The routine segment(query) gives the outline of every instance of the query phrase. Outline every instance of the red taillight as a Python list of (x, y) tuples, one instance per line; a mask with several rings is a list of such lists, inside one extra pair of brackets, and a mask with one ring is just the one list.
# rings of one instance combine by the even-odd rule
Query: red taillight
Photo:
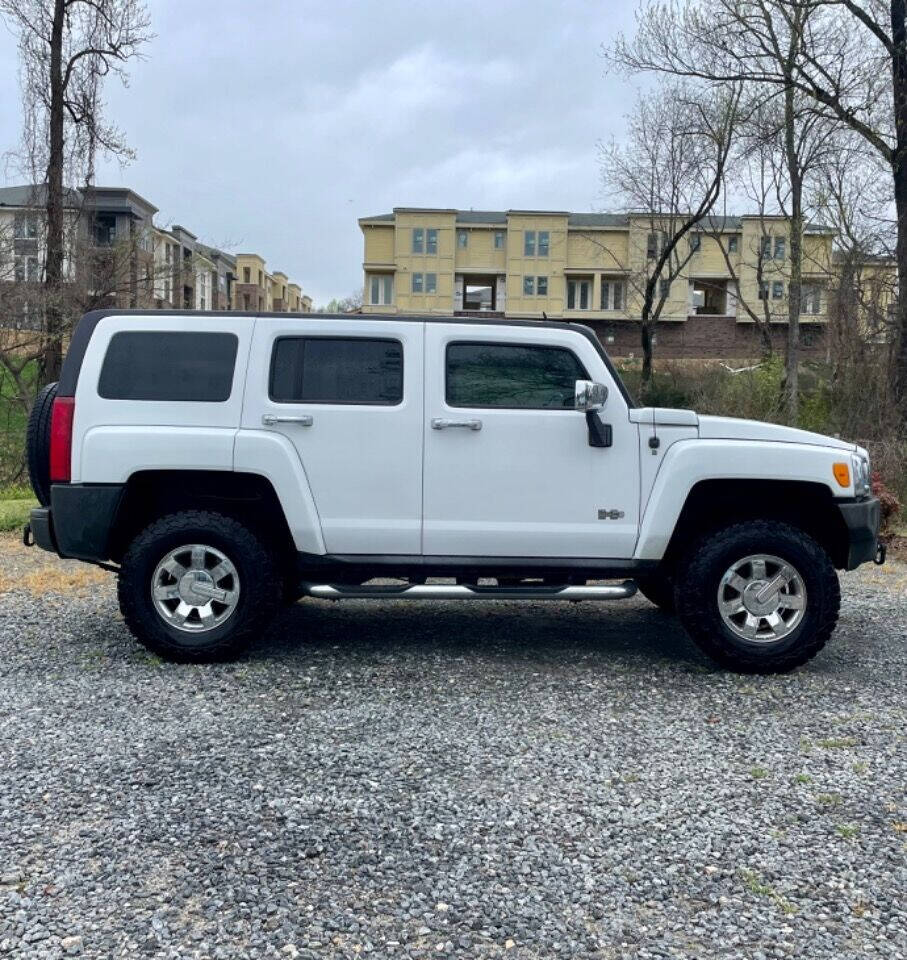
[(51, 418), (50, 443), (50, 483), (69, 483), (71, 479), (71, 458), (72, 436), (75, 402), (74, 397), (57, 397), (54, 401)]

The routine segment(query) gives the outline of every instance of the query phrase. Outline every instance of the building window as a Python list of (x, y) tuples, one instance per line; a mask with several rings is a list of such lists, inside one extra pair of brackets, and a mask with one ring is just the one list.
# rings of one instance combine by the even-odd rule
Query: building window
[(785, 238), (782, 236), (776, 236), (774, 239), (774, 260), (785, 260)]
[(784, 286), (782, 281), (774, 281), (772, 284), (772, 299), (779, 300), (783, 298), (784, 292)]
[(413, 228), (412, 233), (412, 252), (420, 254), (424, 252), (424, 232), (422, 228)]
[(689, 237), (689, 244), (691, 252), (698, 252), (701, 248), (701, 235), (698, 233), (691, 233)]
[(41, 265), (38, 257), (34, 256), (16, 256), (14, 259), (14, 278), (16, 282), (39, 282), (41, 279)]
[(503, 249), (505, 245), (505, 231), (495, 231), (494, 236), (494, 249)]
[(659, 297), (662, 299), (666, 299), (670, 296), (671, 280), (663, 278), (659, 282)]
[(432, 255), (436, 255), (438, 251), (438, 230), (430, 227), (426, 232), (426, 253)]
[(251, 283), (251, 267), (243, 267), (243, 281), (246, 285)]
[(416, 294), (417, 293), (421, 294), (423, 291), (423, 274), (420, 272), (413, 272), (411, 280), (411, 285), (412, 293)]
[(34, 240), (38, 238), (38, 217), (34, 214), (16, 213), (14, 219), (14, 239), (21, 240)]
[(623, 309), (624, 291), (624, 283), (620, 280), (611, 280), (603, 279), (601, 289), (601, 309), (608, 311), (616, 311)]
[(112, 246), (116, 240), (116, 216), (113, 214), (105, 214), (101, 213), (96, 215), (95, 222), (95, 242), (97, 246), (105, 247)]
[(571, 351), (558, 347), (493, 343), (450, 343), (446, 352), (446, 402), (453, 407), (495, 407), (515, 409), (574, 409), (575, 380), (588, 378), (584, 367)]
[(539, 231), (538, 236), (538, 255), (541, 257), (548, 257), (549, 253), (549, 231)]
[(658, 236), (655, 232), (647, 234), (647, 246), (646, 253), (647, 259), (655, 259), (658, 254)]
[(259, 270), (258, 273), (258, 284), (259, 288), (264, 286), (264, 282), (263, 271)]
[(730, 236), (728, 240), (728, 253), (736, 253), (738, 250), (738, 236)]
[(583, 280), (576, 279), (574, 280), (569, 280), (567, 286), (567, 309), (575, 310), (573, 309), (585, 310), (589, 309), (591, 304), (591, 281), (587, 279)]
[(437, 291), (437, 277), (436, 273), (425, 273), (425, 292), (428, 294), (435, 294)]
[(393, 276), (389, 274), (373, 274), (370, 278), (370, 303), (373, 305), (390, 305), (393, 301)]
[(536, 256), (536, 231), (524, 231), (524, 256)]
[(524, 276), (523, 281), (523, 296), (530, 296), (534, 295), (535, 285), (535, 280), (534, 276)]
[(761, 256), (762, 260), (770, 260), (772, 256), (772, 238), (767, 235), (762, 235)]
[(762, 281), (759, 285), (759, 300), (767, 300), (769, 296), (769, 286), (766, 281)]
[(458, 248), (462, 249), (466, 249), (468, 245), (468, 234), (466, 230), (457, 230), (457, 242)]
[(548, 276), (538, 276), (536, 279), (536, 294), (539, 296), (548, 296)]
[(801, 314), (818, 315), (822, 313), (821, 294), (821, 287), (816, 284), (803, 284), (801, 288)]

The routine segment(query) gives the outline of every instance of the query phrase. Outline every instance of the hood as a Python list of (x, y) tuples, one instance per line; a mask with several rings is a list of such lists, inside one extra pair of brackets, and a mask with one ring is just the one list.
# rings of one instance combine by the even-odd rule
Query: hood
[(699, 416), (699, 434), (702, 439), (732, 439), (795, 443), (829, 447), (852, 452), (856, 449), (855, 445), (835, 438), (811, 432), (775, 424), (743, 419), (714, 416)]

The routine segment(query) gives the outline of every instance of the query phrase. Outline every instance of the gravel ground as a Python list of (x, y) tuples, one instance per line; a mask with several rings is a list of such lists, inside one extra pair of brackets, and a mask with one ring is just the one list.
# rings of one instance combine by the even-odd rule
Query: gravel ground
[(641, 599), (619, 604), (405, 604), (305, 602), (291, 609), (242, 663), (212, 667), (164, 665), (134, 644), (117, 615), (111, 578), (17, 549), (9, 540), (0, 560), (0, 957), (435, 957), (907, 957), (907, 705), (907, 565), (865, 570), (845, 577), (843, 622), (827, 651), (790, 677), (751, 678), (718, 672), (691, 650), (677, 626)]

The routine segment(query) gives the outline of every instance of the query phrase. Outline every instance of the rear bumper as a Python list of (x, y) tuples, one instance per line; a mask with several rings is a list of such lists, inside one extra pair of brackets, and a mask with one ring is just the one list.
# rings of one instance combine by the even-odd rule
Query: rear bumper
[(51, 506), (32, 509), (30, 516), (31, 533), (36, 544), (43, 549), (58, 553), (62, 557), (99, 563), (108, 560), (111, 533), (124, 488), (122, 485), (80, 484), (60, 484), (51, 487)]
[(29, 526), (30, 533), (34, 543), (42, 549), (52, 552), (58, 552), (54, 536), (51, 512), (48, 507), (35, 508), (30, 511)]
[(847, 529), (848, 543), (846, 570), (852, 570), (864, 563), (875, 561), (879, 552), (878, 537), (881, 520), (881, 510), (879, 500), (873, 496), (865, 499), (839, 503), (838, 505)]

